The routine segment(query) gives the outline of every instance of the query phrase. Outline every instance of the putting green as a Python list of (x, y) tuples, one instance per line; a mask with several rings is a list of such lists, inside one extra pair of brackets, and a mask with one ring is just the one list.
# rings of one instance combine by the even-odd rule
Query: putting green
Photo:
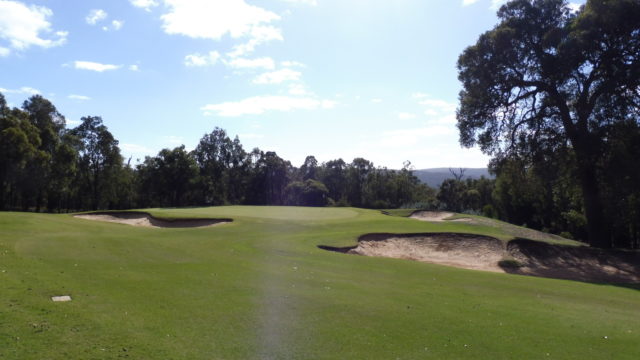
[[(640, 358), (640, 291), (636, 288), (476, 271), (396, 259), (346, 255), (319, 249), (317, 245), (350, 246), (361, 234), (381, 232), (404, 233), (445, 232), (476, 233), (507, 240), (510, 236), (499, 228), (479, 224), (423, 222), (405, 218), (381, 215), (378, 211), (348, 208), (232, 207), (147, 210), (156, 216), (232, 218), (234, 222), (207, 228), (148, 228), (79, 219), (63, 214), (0, 213), (0, 359), (398, 359), (541, 359), (635, 359)], [(71, 302), (52, 302), (51, 296), (71, 295)]]

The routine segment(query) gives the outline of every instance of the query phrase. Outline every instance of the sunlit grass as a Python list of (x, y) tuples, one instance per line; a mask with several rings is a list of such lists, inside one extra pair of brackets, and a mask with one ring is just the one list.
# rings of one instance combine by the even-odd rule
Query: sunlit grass
[[(353, 256), (319, 250), (316, 245), (353, 246), (359, 235), (372, 232), (475, 232), (508, 240), (508, 234), (496, 227), (455, 222), (429, 223), (406, 218), (382, 215), (379, 211), (344, 208), (249, 207), (227, 207), (149, 210), (153, 215), (169, 217), (231, 217), (235, 222), (210, 228), (182, 229), (143, 228), (78, 219), (65, 215), (0, 213), (0, 359), (294, 359), (421, 359), (425, 358), (522, 359), (526, 358), (591, 359), (637, 359), (640, 355), (640, 293), (636, 289), (468, 270), (402, 260)], [(70, 303), (52, 303), (51, 295), (72, 295)]]

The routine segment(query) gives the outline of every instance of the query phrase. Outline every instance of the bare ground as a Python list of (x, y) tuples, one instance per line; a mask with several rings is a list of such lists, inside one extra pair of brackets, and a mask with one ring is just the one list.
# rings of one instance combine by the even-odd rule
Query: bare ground
[(219, 224), (231, 222), (231, 219), (191, 219), (187, 218), (183, 219), (163, 219), (157, 218), (147, 213), (141, 212), (104, 212), (100, 213), (95, 213), (74, 215), (74, 217), (83, 219), (100, 221), (126, 224), (136, 226), (162, 228), (184, 228), (203, 227), (214, 226)]
[(398, 258), (451, 266), (468, 269), (507, 273), (601, 283), (619, 283), (636, 284), (640, 283), (640, 252), (612, 251), (582, 247), (558, 245), (523, 239), (512, 240), (506, 244), (498, 239), (478, 235), (447, 233), (426, 233), (424, 234), (368, 234), (360, 237), (357, 246), (344, 248), (319, 247), (323, 249), (358, 255)]

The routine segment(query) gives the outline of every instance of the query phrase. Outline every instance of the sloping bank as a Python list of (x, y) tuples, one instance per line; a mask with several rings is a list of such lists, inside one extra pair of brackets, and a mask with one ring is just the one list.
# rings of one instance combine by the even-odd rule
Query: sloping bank
[(454, 233), (429, 233), (407, 234), (375, 233), (359, 236), (357, 246), (339, 248), (324, 246), (318, 246), (322, 249), (357, 255), (397, 258), (445, 265), (469, 269), (573, 280), (602, 283), (640, 283), (640, 253), (631, 251), (610, 250), (550, 244), (542, 242), (523, 239), (515, 239), (506, 243), (498, 239), (486, 236)]

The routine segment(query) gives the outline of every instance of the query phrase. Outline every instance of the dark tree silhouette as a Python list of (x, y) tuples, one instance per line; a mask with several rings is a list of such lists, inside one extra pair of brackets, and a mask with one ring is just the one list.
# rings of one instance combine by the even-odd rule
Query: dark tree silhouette
[(574, 15), (563, 0), (515, 0), (506, 4), (498, 11), (499, 23), (495, 28), (481, 35), (476, 44), (466, 49), (458, 60), (459, 78), (463, 85), (457, 117), (461, 144), (468, 147), (478, 144), (483, 152), (502, 158), (510, 156), (531, 156), (540, 151), (547, 151), (567, 145), (575, 152), (577, 175), (582, 189), (590, 244), (594, 246), (607, 247), (613, 246), (609, 230), (610, 224), (605, 215), (598, 178), (599, 167), (613, 124), (628, 122), (637, 123), (640, 117), (640, 2), (636, 0), (590, 0)]

